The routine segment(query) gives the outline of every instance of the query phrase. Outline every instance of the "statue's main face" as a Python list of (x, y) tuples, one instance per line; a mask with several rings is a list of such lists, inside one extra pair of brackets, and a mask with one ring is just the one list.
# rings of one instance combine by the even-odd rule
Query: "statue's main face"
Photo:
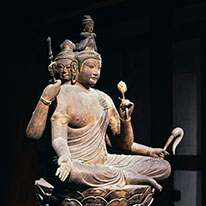
[(71, 64), (72, 60), (70, 59), (58, 59), (57, 62), (57, 69), (59, 73), (59, 76), (62, 81), (67, 81), (71, 80)]
[(81, 66), (80, 73), (79, 73), (77, 81), (81, 84), (87, 88), (93, 87), (97, 82), (100, 76), (101, 66), (101, 60), (93, 59), (91, 58), (84, 61)]

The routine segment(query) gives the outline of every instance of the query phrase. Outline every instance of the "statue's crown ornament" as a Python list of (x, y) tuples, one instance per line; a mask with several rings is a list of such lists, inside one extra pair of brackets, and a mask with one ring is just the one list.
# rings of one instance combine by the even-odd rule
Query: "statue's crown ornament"
[(75, 55), (73, 51), (74, 47), (75, 49), (75, 44), (71, 41), (67, 39), (60, 45), (61, 51), (61, 52), (56, 55), (55, 60), (55, 61), (59, 59), (72, 59), (76, 56)]
[(76, 43), (76, 47), (73, 49), (76, 51), (75, 56), (79, 63), (79, 68), (81, 68), (81, 64), (87, 59), (91, 58), (101, 60), (101, 55), (97, 52), (97, 48), (95, 39), (96, 35), (97, 34), (93, 33), (94, 26), (94, 22), (91, 17), (92, 16), (86, 15), (84, 15), (84, 18), (82, 23), (83, 27), (83, 31), (79, 34), (81, 35), (82, 39), (79, 43)]
[[(97, 51), (96, 40), (95, 42), (96, 35), (93, 31), (94, 27), (94, 22), (91, 17), (90, 15), (84, 15), (84, 18), (82, 22), (83, 30), (80, 34), (80, 35), (82, 39), (80, 42), (75, 44), (71, 41), (67, 39), (60, 45), (61, 51), (56, 55), (54, 59), (54, 63), (59, 59), (70, 59), (74, 60), (75, 58), (78, 62), (78, 66), (80, 70), (81, 66), (81, 65), (86, 59), (91, 58), (101, 60), (101, 56)], [(51, 39), (49, 36), (50, 52), (52, 55), (51, 44)]]

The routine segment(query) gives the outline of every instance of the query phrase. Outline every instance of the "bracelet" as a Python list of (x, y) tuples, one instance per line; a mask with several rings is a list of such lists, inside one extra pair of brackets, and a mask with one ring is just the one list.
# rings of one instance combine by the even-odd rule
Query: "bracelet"
[(151, 156), (152, 148), (150, 147), (148, 147), (146, 154), (147, 156)]
[(40, 101), (44, 104), (47, 105), (51, 105), (52, 101), (46, 100), (42, 97), (40, 97)]

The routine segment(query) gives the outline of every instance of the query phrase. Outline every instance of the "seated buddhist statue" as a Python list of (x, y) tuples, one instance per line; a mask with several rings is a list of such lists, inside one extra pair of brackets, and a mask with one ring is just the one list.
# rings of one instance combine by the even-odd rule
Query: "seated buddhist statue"
[[(163, 180), (169, 176), (171, 170), (170, 165), (167, 161), (159, 157), (163, 157), (168, 153), (164, 150), (160, 148), (152, 148), (133, 142), (134, 139), (131, 122), (131, 116), (134, 106), (134, 104), (128, 100), (122, 99), (120, 107), (120, 115), (117, 111), (111, 98), (103, 92), (93, 88), (100, 77), (102, 60), (100, 54), (90, 48), (77, 53), (75, 57), (78, 62), (79, 73), (77, 79), (76, 84), (72, 85), (65, 84), (61, 86), (61, 90), (57, 96), (57, 107), (51, 118), (52, 130), (52, 145), (58, 156), (58, 166), (56, 174), (61, 180), (69, 185), (75, 185), (83, 187), (105, 187), (109, 186), (118, 187), (122, 187), (129, 185), (148, 184), (161, 191), (162, 187), (157, 181)], [(128, 151), (135, 155), (123, 155), (109, 154), (106, 147), (106, 132), (108, 129), (112, 132), (114, 139), (121, 149)], [(127, 107), (127, 116), (125, 113)]]
[[(59, 188), (59, 184), (63, 185), (64, 191), (78, 191), (78, 194), (85, 189), (89, 195), (88, 188), (94, 188), (94, 194), (98, 193), (99, 189), (103, 189), (108, 188), (109, 193), (113, 187), (119, 190), (130, 187), (142, 185), (149, 185), (159, 191), (163, 189), (159, 182), (165, 179), (170, 175), (171, 169), (170, 164), (163, 158), (169, 153), (165, 150), (172, 140), (178, 135), (183, 136), (183, 132), (180, 128), (174, 131), (168, 140), (164, 148), (153, 148), (134, 142), (134, 136), (131, 122), (131, 118), (134, 107), (133, 103), (124, 97), (125, 86), (122, 82), (117, 86), (123, 95), (118, 112), (111, 98), (103, 92), (94, 88), (100, 77), (102, 61), (101, 55), (97, 51), (96, 43), (94, 38), (96, 35), (92, 33), (94, 23), (90, 16), (85, 16), (83, 24), (88, 31), (81, 37), (86, 38), (76, 44), (76, 48), (72, 47), (76, 52), (72, 54), (72, 58), (68, 56), (68, 50), (71, 46), (69, 42), (64, 42), (61, 47), (62, 51), (56, 56), (54, 65), (59, 76), (63, 83), (54, 84), (45, 89), (27, 128), (27, 135), (32, 138), (41, 137), (47, 115), (41, 117), (41, 113), (46, 114), (48, 108), (46, 108), (55, 97), (56, 99), (56, 106), (51, 118), (51, 144), (57, 156), (56, 172), (54, 172), (58, 181), (51, 182), (54, 186), (49, 187), (53, 189), (54, 187)], [(107, 144), (117, 147), (129, 154), (110, 154), (107, 149)], [(39, 187), (39, 185), (49, 185), (41, 180), (35, 184)], [(67, 72), (62, 76), (62, 71), (67, 67)], [(152, 200), (151, 196), (146, 205), (150, 205)], [(146, 192), (141, 194), (141, 198), (149, 194)], [(42, 192), (42, 189), (37, 189), (38, 194)], [(83, 201), (88, 197), (82, 196)], [(135, 191), (135, 195), (139, 193), (139, 191)], [(64, 201), (69, 201), (67, 197)], [(78, 201), (79, 200), (75, 200), (75, 205)], [(176, 140), (175, 148), (178, 142)]]

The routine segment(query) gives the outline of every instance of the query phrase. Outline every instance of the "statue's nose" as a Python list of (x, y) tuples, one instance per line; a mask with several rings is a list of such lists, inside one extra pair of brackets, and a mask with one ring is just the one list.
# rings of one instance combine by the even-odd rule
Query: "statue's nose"
[(98, 76), (100, 71), (98, 70), (100, 69), (96, 68), (93, 73), (95, 76)]
[(66, 68), (65, 66), (62, 72), (65, 73), (67, 72)]
[(98, 73), (96, 72), (93, 73), (94, 76), (98, 76)]

